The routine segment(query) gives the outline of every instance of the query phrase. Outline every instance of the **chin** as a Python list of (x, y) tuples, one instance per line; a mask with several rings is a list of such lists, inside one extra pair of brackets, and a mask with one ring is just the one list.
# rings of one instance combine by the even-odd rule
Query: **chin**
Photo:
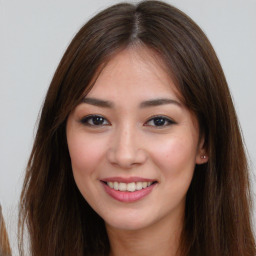
[(112, 215), (110, 219), (106, 218), (105, 221), (106, 225), (116, 229), (123, 230), (131, 231), (140, 230), (149, 227), (151, 224), (152, 226), (152, 220), (147, 219), (147, 217), (145, 216), (130, 216), (122, 214), (117, 217), (113, 215)]

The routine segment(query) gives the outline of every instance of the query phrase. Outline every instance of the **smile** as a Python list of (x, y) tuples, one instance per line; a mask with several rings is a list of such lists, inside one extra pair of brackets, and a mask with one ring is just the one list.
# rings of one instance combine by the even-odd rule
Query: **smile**
[(154, 183), (152, 182), (136, 182), (126, 183), (120, 182), (114, 181), (116, 182), (107, 182), (106, 184), (111, 188), (117, 191), (126, 191), (130, 192), (139, 191), (148, 187), (152, 185)]
[(158, 182), (157, 181), (149, 180), (138, 178), (123, 179), (121, 178), (113, 178), (109, 179), (101, 180), (101, 182), (106, 192), (106, 193), (114, 199), (125, 203), (134, 202), (144, 198), (145, 197), (151, 193), (155, 186)]

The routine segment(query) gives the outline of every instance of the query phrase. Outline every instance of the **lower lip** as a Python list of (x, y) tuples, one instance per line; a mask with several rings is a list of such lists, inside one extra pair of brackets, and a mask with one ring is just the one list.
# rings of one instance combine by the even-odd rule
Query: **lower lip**
[(118, 191), (111, 188), (109, 186), (102, 182), (106, 192), (113, 198), (121, 202), (134, 202), (140, 200), (145, 197), (152, 191), (156, 184), (156, 183), (153, 184), (148, 187), (145, 188), (137, 191), (132, 192), (128, 192)]

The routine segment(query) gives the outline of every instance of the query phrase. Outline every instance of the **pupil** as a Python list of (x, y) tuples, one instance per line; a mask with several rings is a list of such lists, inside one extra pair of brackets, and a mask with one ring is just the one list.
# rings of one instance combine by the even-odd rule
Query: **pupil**
[(93, 124), (96, 125), (101, 125), (104, 121), (105, 120), (101, 117), (93, 117)]
[(154, 125), (159, 126), (161, 126), (165, 124), (165, 119), (163, 118), (158, 118), (154, 119)]

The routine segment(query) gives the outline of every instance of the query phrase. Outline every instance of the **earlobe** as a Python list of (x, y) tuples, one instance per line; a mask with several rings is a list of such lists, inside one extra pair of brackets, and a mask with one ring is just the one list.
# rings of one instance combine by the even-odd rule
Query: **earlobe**
[(205, 152), (201, 152), (197, 155), (196, 160), (196, 164), (203, 164), (208, 162), (208, 156)]
[(200, 141), (198, 149), (198, 152), (196, 158), (196, 164), (203, 164), (208, 162), (208, 156), (207, 152), (205, 148), (204, 138), (203, 137)]

